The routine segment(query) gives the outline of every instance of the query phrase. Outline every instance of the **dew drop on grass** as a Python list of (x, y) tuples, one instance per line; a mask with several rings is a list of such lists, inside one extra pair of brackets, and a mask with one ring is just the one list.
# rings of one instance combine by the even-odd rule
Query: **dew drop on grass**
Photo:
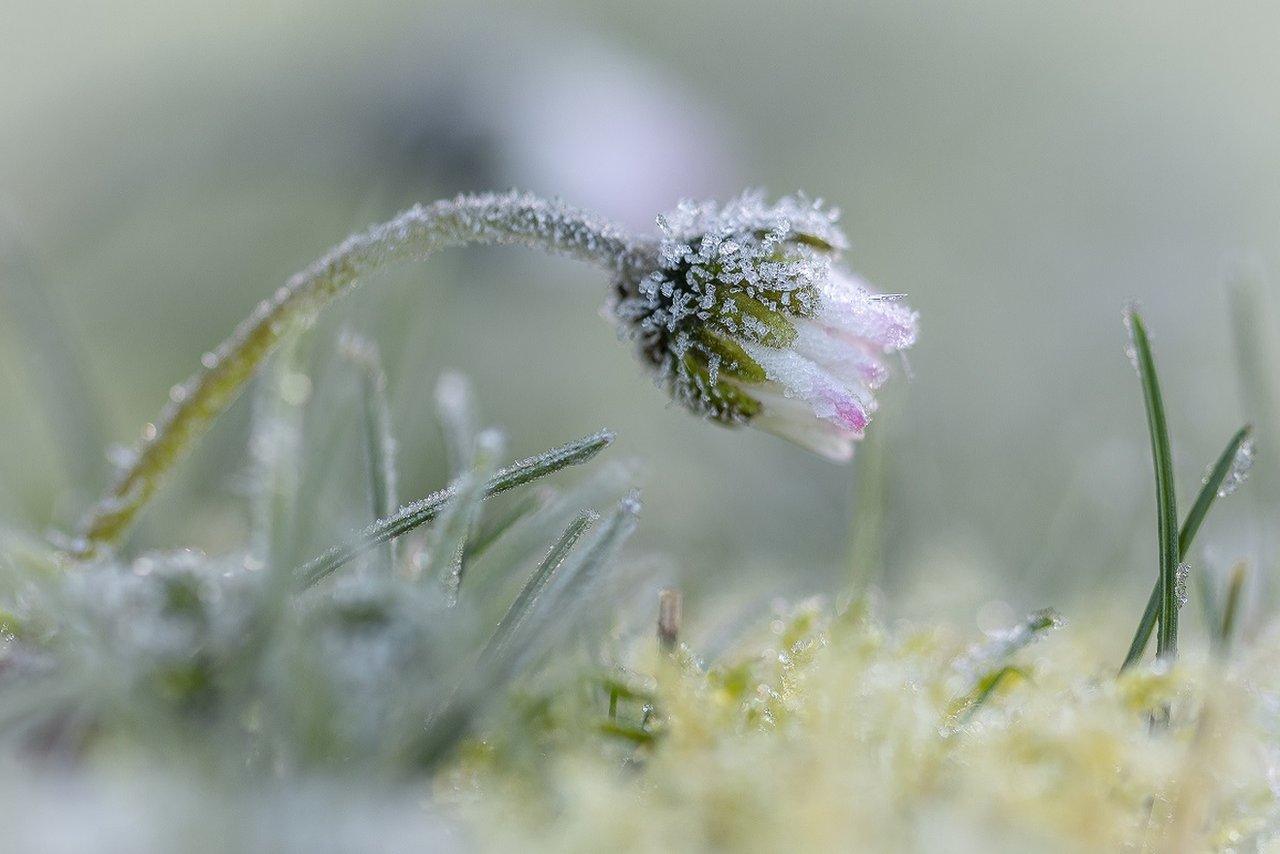
[(1138, 359), (1136, 347), (1131, 343), (1124, 347), (1124, 353), (1135, 371), (1141, 375), (1141, 370)]
[[(1247, 478), (1255, 460), (1255, 447), (1252, 439), (1246, 439), (1237, 450), (1232, 462), (1231, 468), (1219, 487), (1217, 494), (1221, 499), (1234, 493)], [(1207, 482), (1207, 476), (1203, 482)]]
[(1124, 349), (1124, 353), (1137, 373), (1141, 378), (1141, 368), (1139, 362), (1137, 349), (1134, 337), (1134, 331), (1133, 316), (1139, 309), (1138, 303), (1134, 302), (1125, 307), (1123, 314), (1123, 320), (1128, 336), (1128, 340)]

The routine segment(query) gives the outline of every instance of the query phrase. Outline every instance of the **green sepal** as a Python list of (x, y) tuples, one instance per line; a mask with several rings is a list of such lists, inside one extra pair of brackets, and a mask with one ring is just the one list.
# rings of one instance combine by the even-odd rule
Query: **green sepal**
[(763, 345), (779, 349), (783, 349), (790, 346), (798, 335), (797, 330), (783, 314), (769, 308), (763, 303), (740, 290), (731, 290), (726, 293), (724, 301), (720, 304), (720, 311), (724, 316), (733, 317), (735, 313), (740, 318), (750, 317), (762, 324), (766, 328), (757, 340)]
[(764, 382), (767, 378), (764, 368), (751, 358), (742, 346), (730, 337), (719, 334), (705, 327), (698, 327), (697, 332), (698, 341), (708, 352), (721, 358), (719, 370), (722, 374), (727, 374), (745, 382), (754, 383)]

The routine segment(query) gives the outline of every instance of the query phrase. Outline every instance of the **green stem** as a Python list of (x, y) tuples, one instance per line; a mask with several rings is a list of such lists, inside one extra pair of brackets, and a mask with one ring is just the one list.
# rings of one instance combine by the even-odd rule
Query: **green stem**
[(654, 249), (649, 243), (633, 241), (612, 224), (558, 203), (516, 193), (463, 196), (415, 207), (340, 244), (262, 301), (223, 343), (200, 359), (202, 367), (175, 390), (158, 419), (144, 428), (142, 444), (132, 465), (122, 472), (85, 519), (75, 554), (85, 558), (122, 537), (172, 467), (235, 399), (263, 361), (291, 329), (311, 322), (316, 314), (365, 275), (392, 261), (424, 258), (443, 248), (473, 243), (514, 244), (584, 260), (618, 273), (644, 268)]

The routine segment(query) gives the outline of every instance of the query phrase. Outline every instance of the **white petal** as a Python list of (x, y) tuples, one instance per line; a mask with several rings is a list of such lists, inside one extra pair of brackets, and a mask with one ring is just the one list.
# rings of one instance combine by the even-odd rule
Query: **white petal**
[(764, 368), (767, 377), (784, 388), (788, 396), (799, 397), (811, 406), (813, 415), (826, 420), (860, 437), (876, 407), (874, 399), (865, 388), (850, 386), (828, 373), (816, 363), (789, 349), (774, 349), (752, 342), (741, 343), (751, 357)]
[(862, 339), (842, 334), (838, 331), (814, 321), (800, 319), (793, 321), (798, 333), (792, 348), (850, 386), (858, 386), (869, 391), (879, 387), (887, 380), (888, 370), (871, 351), (872, 347)]
[(762, 411), (750, 421), (751, 425), (790, 441), (834, 461), (841, 462), (850, 460), (854, 453), (854, 444), (862, 437), (861, 433), (849, 430), (816, 416), (810, 404), (799, 397), (789, 396), (783, 387), (773, 381), (751, 386), (750, 392), (762, 405)]
[(870, 343), (884, 353), (908, 348), (914, 344), (917, 332), (918, 315), (902, 302), (875, 294), (858, 276), (844, 269), (832, 269), (830, 273), (819, 285), (820, 303), (817, 321), (846, 335), (856, 336)]

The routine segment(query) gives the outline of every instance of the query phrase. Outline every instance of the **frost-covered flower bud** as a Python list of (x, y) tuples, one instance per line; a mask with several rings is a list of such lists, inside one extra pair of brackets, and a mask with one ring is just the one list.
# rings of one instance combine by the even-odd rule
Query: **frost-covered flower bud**
[(801, 196), (785, 198), (771, 205), (758, 192), (748, 192), (726, 204), (684, 202), (657, 221), (664, 237), (653, 249), (652, 268), (643, 272), (625, 271), (617, 277), (613, 313), (621, 332), (637, 342), (641, 356), (673, 399), (696, 413), (728, 425), (751, 424), (836, 460), (848, 460), (877, 406), (873, 392), (888, 379), (883, 356), (912, 346), (917, 334), (917, 314), (895, 296), (877, 294), (851, 272), (834, 264), (847, 241), (836, 225), (838, 212)]

